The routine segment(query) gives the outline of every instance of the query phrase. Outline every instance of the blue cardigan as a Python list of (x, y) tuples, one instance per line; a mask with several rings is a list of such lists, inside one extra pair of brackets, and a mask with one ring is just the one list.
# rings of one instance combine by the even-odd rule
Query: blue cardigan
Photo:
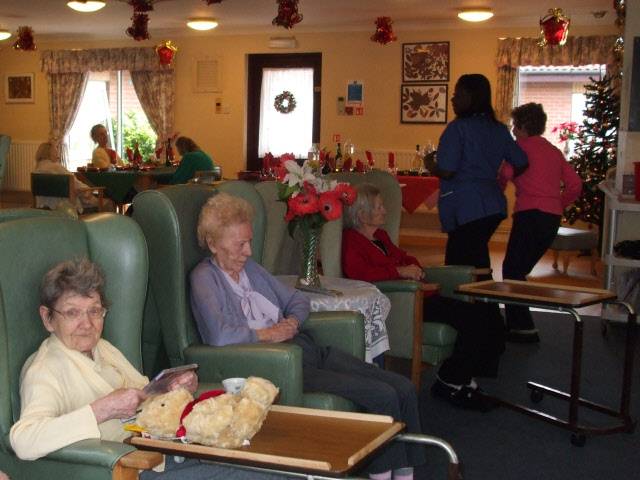
[[(191, 307), (202, 341), (207, 344), (218, 346), (242, 343), (257, 343), (258, 339), (255, 331), (250, 329), (241, 308), (240, 300), (230, 287), (221, 269), (209, 258), (204, 258), (193, 270), (190, 275), (191, 289)], [(251, 259), (248, 259), (244, 269), (254, 290), (260, 293), (280, 309), (280, 317), (295, 317), (301, 325), (307, 319), (310, 309), (310, 299), (300, 292), (282, 283), (261, 266)]]

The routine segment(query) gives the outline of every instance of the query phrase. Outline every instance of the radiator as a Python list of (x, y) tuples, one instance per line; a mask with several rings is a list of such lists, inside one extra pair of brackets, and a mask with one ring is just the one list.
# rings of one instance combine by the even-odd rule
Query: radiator
[(30, 191), (30, 174), (35, 167), (35, 158), (37, 150), (40, 144), (39, 142), (12, 142), (10, 147), (5, 178), (3, 185), (3, 190), (8, 191)]
[[(395, 155), (395, 165), (398, 170), (407, 170), (411, 169), (411, 165), (415, 155), (415, 150), (404, 150), (382, 149), (368, 149), (371, 153), (375, 163), (375, 168), (383, 170), (387, 169), (388, 165), (388, 156), (389, 152), (393, 152)], [(364, 162), (366, 162), (365, 150), (357, 149), (354, 155), (355, 159), (360, 159)]]

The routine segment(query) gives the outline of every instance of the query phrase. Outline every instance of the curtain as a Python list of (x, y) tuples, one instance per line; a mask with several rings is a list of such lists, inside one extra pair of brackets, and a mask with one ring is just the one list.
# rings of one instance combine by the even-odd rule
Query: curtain
[[(64, 137), (75, 119), (86, 84), (89, 75), (87, 71), (86, 73), (60, 73), (48, 75), (49, 83), (50, 113), (50, 137), (49, 141), (55, 146), (62, 145)], [(66, 146), (60, 149), (61, 161), (63, 165), (67, 165), (68, 152)]]
[(173, 71), (173, 66), (160, 66), (154, 47), (134, 47), (132, 48), (96, 49), (78, 50), (46, 50), (41, 53), (41, 68), (43, 72), (51, 74), (76, 72), (127, 70), (132, 71)]
[(619, 71), (613, 48), (617, 37), (613, 36), (599, 36), (569, 37), (565, 45), (540, 47), (536, 38), (510, 38), (500, 39), (498, 45), (497, 62), (498, 74), (496, 90), (496, 115), (503, 121), (508, 121), (513, 104), (518, 66), (577, 66), (597, 64), (607, 64), (607, 72), (614, 74)]
[[(286, 153), (292, 153), (298, 158), (306, 158), (312, 143), (313, 111), (313, 68), (286, 68), (282, 69), (264, 68), (262, 79), (258, 155), (262, 158), (266, 152), (270, 152), (276, 156)], [(296, 108), (288, 114), (281, 113), (274, 108), (275, 97), (287, 90), (292, 93), (296, 102)]]
[(158, 142), (160, 143), (173, 135), (174, 121), (174, 108), (175, 100), (174, 77), (173, 71), (131, 71), (131, 78), (137, 95), (143, 109), (152, 127), (158, 136)]

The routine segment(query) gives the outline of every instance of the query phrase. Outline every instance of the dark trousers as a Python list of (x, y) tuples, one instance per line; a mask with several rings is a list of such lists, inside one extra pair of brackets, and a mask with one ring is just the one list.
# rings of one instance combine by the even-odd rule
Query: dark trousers
[(445, 265), (469, 265), (479, 268), (488, 268), (491, 266), (489, 253), (488, 242), (505, 216), (500, 214), (496, 214), (466, 223), (448, 233), (445, 255)]
[[(300, 346), (303, 351), (303, 376), (305, 392), (322, 392), (334, 394), (350, 400), (369, 413), (388, 415), (396, 420), (404, 422), (408, 433), (421, 433), (417, 395), (413, 384), (404, 376), (382, 369), (358, 359), (336, 348), (318, 346), (308, 334), (302, 333), (295, 336), (291, 342)], [(419, 465), (425, 462), (424, 447), (392, 441), (366, 466), (367, 473), (378, 473), (405, 467)]]
[[(547, 250), (555, 239), (562, 216), (539, 211), (534, 209), (517, 212), (513, 215), (513, 223), (502, 268), (504, 279), (524, 280)], [(505, 309), (507, 329), (526, 330), (535, 328), (529, 308), (525, 306), (506, 305)]]
[(479, 376), (496, 377), (500, 358), (505, 349), (503, 320), (498, 310), (485, 303), (471, 303), (434, 295), (424, 300), (424, 321), (444, 323), (451, 325), (458, 333), (453, 353), (450, 357), (443, 362), (438, 372), (439, 377), (443, 382), (459, 385), (468, 385), (472, 377)]

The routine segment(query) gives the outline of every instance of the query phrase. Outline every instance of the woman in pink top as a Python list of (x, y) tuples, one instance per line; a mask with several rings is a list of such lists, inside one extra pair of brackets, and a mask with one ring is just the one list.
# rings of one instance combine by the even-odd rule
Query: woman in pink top
[[(555, 239), (564, 208), (577, 199), (582, 189), (582, 181), (565, 158), (561, 151), (541, 136), (545, 129), (547, 117), (541, 104), (527, 103), (512, 110), (513, 130), (517, 143), (528, 156), (529, 168), (514, 179), (512, 166), (505, 163), (500, 172), (500, 181), (504, 186), (509, 179), (516, 186), (516, 198), (511, 232), (503, 265), (503, 279), (524, 280)], [(538, 333), (528, 308), (524, 306), (507, 305), (505, 310), (506, 314), (507, 340), (529, 343), (539, 341)]]

